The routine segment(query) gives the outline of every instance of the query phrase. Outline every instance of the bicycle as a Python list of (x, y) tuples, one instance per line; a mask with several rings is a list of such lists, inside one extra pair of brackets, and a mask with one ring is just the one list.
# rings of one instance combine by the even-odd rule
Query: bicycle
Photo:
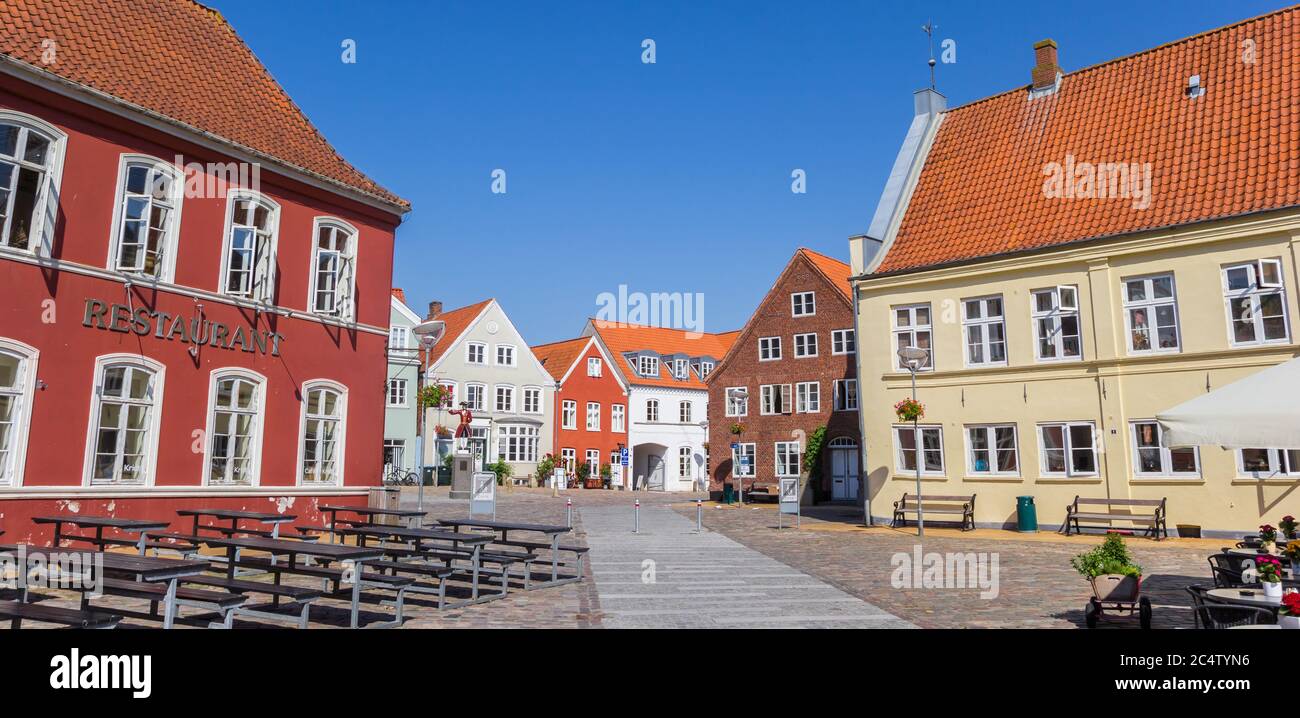
[(406, 471), (398, 469), (394, 469), (387, 474), (383, 480), (383, 484), (391, 486), (415, 486), (418, 482), (418, 477), (415, 471)]

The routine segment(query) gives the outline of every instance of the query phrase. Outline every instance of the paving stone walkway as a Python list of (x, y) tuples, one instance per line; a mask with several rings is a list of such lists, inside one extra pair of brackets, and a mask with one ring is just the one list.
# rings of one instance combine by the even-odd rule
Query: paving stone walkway
[(640, 533), (633, 533), (633, 510), (626, 506), (585, 506), (579, 510), (590, 551), (590, 564), (602, 615), (603, 628), (909, 628), (913, 625), (863, 600), (715, 532), (695, 533), (695, 523), (664, 505), (651, 505), (641, 508)]

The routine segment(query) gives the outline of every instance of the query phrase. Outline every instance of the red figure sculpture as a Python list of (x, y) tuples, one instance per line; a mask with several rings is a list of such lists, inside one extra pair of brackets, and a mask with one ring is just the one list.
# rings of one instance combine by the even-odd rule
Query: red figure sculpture
[(449, 413), (460, 417), (458, 426), (454, 434), (454, 438), (458, 440), (462, 439), (467, 440), (470, 435), (470, 427), (473, 417), (467, 402), (461, 402), (460, 409), (448, 411)]

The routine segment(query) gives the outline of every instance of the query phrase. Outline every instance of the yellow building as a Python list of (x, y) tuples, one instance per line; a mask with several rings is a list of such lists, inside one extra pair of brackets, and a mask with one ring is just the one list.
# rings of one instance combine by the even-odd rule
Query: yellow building
[[(1300, 62), (1294, 40), (1300, 32), (1300, 10), (1291, 8), (1069, 74), (1060, 72), (1055, 42), (1037, 43), (1031, 85), (950, 110), (932, 89), (916, 93), (916, 114), (868, 233), (850, 240), (855, 279), (869, 508), (877, 520), (889, 520), (894, 500), (914, 491), (919, 460), (924, 494), (976, 495), (976, 525), (1003, 526), (1015, 522), (1016, 496), (1034, 495), (1043, 528), (1058, 526), (1075, 495), (1096, 498), (1168, 498), (1168, 526), (1240, 535), (1300, 509), (1300, 449), (1293, 447), (1171, 449), (1162, 445), (1155, 413), (1300, 354), (1297, 332), (1300, 237)], [(928, 365), (917, 373), (917, 397), (926, 407), (918, 434), (895, 417), (893, 404), (911, 395), (911, 377), (895, 353), (901, 345), (929, 349)]]

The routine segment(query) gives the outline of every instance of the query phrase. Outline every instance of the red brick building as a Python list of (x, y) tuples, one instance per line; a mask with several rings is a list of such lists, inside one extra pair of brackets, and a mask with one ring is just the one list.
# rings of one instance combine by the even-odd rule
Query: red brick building
[(559, 387), (553, 403), (556, 456), (572, 475), (580, 464), (588, 465), (592, 477), (599, 477), (601, 466), (609, 464), (613, 473), (617, 471), (620, 450), (628, 445), (628, 389), (614, 360), (594, 337), (589, 336), (532, 347), (533, 352), (556, 381)]
[(316, 130), (219, 13), (189, 0), (15, 0), (0, 5), (0, 206), (7, 206), (0, 224), (0, 526), (12, 541), (42, 540), (28, 519), (34, 514), (66, 512), (174, 519), (176, 507), (205, 506), (287, 511), (311, 522), (317, 500), (364, 496), (380, 480), (389, 306), (395, 229), (410, 206), (346, 163)]
[[(738, 336), (733, 346), (707, 380), (709, 395), (709, 444), (715, 457), (709, 490), (721, 493), (724, 484), (734, 482), (733, 468), (739, 468), (745, 488), (774, 486), (782, 476), (799, 476), (807, 441), (820, 426), (826, 428), (818, 475), (812, 485), (814, 497), (820, 501), (853, 501), (859, 498), (860, 436), (855, 362), (856, 344), (848, 265), (807, 249), (798, 249)], [(742, 456), (738, 466), (729, 448), (736, 443)], [(744, 388), (748, 398), (739, 399), (735, 390)], [(731, 431), (736, 423), (744, 427), (738, 436)]]

